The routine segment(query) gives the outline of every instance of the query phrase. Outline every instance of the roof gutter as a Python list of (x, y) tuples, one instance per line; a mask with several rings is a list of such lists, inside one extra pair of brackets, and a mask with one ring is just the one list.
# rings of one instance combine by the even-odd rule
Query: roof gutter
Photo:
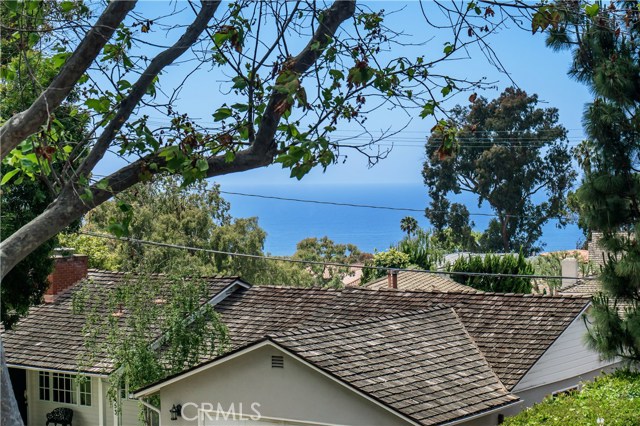
[(522, 400), (518, 400), (511, 403), (503, 405), (499, 407), (482, 412), (471, 416), (465, 417), (449, 422), (439, 424), (442, 426), (451, 426), (460, 424), (489, 415), (508, 407), (512, 407), (520, 404), (524, 402)]
[(37, 367), (24, 365), (11, 363), (7, 363), (7, 367), (20, 369), (32, 371), (39, 371), (59, 373), (78, 375), (78, 374), (83, 375), (90, 377), (108, 378), (110, 374), (102, 374), (96, 373), (86, 372), (75, 370), (69, 370), (49, 368), (41, 367)]

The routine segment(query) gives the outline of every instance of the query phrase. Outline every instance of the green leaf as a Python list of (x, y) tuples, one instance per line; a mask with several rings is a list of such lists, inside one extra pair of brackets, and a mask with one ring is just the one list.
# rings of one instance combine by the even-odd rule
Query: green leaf
[(55, 55), (51, 58), (52, 63), (55, 68), (59, 68), (63, 66), (66, 61), (71, 54), (72, 53), (66, 52), (62, 52), (64, 53), (59, 53)]
[(240, 112), (245, 112), (248, 110), (248, 106), (247, 104), (243, 104), (237, 103), (230, 106), (234, 109), (235, 109)]
[(127, 232), (127, 228), (121, 223), (112, 223), (108, 225), (108, 231), (112, 234), (118, 237), (126, 236)]
[(209, 165), (206, 159), (201, 158), (199, 159), (198, 159), (196, 163), (196, 167), (199, 171), (204, 172), (205, 172), (209, 169)]
[(118, 90), (122, 91), (127, 89), (131, 87), (132, 86), (130, 82), (126, 80), (121, 80), (117, 82), (118, 86)]
[(109, 111), (110, 103), (108, 98), (104, 97), (100, 99), (87, 99), (84, 104), (89, 108), (99, 113), (105, 113)]
[(594, 3), (589, 5), (585, 5), (585, 11), (588, 17), (594, 17), (598, 14), (599, 10), (599, 5), (598, 3)]
[(246, 88), (247, 86), (247, 81), (243, 76), (239, 75), (235, 77), (231, 80), (235, 83), (232, 87), (232, 88), (241, 90)]
[(232, 111), (230, 108), (226, 107), (220, 107), (213, 115), (214, 121), (221, 121), (231, 116), (232, 115)]
[(436, 105), (436, 102), (432, 101), (428, 101), (424, 106), (420, 114), (420, 117), (423, 118), (434, 114)]
[(102, 179), (96, 183), (95, 187), (101, 190), (107, 190), (109, 186), (109, 182), (108, 179)]
[(67, 12), (71, 11), (75, 6), (75, 3), (71, 1), (63, 1), (60, 3), (60, 7), (62, 11), (66, 13)]
[(14, 169), (4, 174), (1, 181), (0, 180), (0, 185), (4, 185), (14, 176), (19, 172), (20, 172), (20, 169)]

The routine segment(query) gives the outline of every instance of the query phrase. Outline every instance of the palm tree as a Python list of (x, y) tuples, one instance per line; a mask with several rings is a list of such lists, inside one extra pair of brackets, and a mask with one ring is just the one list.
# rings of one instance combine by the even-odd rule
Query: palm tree
[(408, 237), (410, 238), (412, 234), (414, 234), (418, 228), (418, 223), (416, 219), (410, 216), (408, 216), (401, 219), (400, 224), (400, 229), (404, 232), (406, 232)]

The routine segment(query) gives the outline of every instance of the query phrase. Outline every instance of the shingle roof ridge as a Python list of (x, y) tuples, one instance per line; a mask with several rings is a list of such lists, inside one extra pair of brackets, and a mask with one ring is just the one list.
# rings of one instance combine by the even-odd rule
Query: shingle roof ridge
[(563, 299), (584, 299), (586, 296), (576, 295), (558, 295), (544, 294), (522, 293), (505, 293), (495, 292), (473, 291), (448, 291), (426, 290), (384, 289), (373, 289), (361, 286), (349, 286), (342, 288), (327, 288), (314, 286), (312, 287), (303, 287), (280, 285), (257, 285), (252, 288), (283, 289), (288, 289), (300, 291), (313, 290), (329, 292), (355, 291), (370, 292), (388, 292), (401, 293), (424, 294), (430, 293), (441, 294), (462, 294), (482, 296), (503, 296), (519, 298), (554, 299), (558, 300)]
[[(88, 273), (94, 274), (115, 275), (124, 275), (128, 274), (136, 276), (141, 275), (141, 273), (133, 271), (112, 271), (92, 268), (88, 268)], [(228, 275), (217, 274), (213, 275), (188, 275), (182, 278), (189, 278), (212, 279), (223, 279), (234, 280), (241, 279), (241, 275)], [(165, 273), (148, 273), (149, 276), (158, 277), (169, 277), (169, 275)]]
[[(280, 337), (288, 337), (298, 335), (310, 334), (316, 332), (327, 331), (347, 328), (394, 319), (399, 318), (404, 318), (414, 316), (445, 310), (454, 310), (452, 308), (440, 303), (419, 309), (392, 313), (388, 314), (371, 317), (359, 320), (355, 320), (347, 323), (335, 324), (330, 324), (304, 327), (286, 330), (279, 332), (266, 334), (264, 337), (276, 339)], [(456, 317), (460, 323), (460, 320), (456, 314)]]

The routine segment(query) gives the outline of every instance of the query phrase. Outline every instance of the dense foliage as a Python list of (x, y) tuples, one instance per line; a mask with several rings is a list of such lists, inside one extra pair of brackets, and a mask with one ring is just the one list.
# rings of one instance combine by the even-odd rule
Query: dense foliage
[[(460, 256), (453, 264), (448, 266), (448, 271), (479, 273), (523, 275), (533, 275), (534, 269), (524, 256), (522, 252), (517, 255), (494, 255), (496, 254)], [(532, 279), (524, 277), (507, 277), (485, 276), (476, 276), (460, 274), (452, 274), (451, 278), (460, 283), (483, 291), (507, 293), (531, 293), (532, 287)]]
[[(125, 276), (123, 284), (116, 288), (108, 288), (89, 282), (74, 294), (73, 303), (74, 314), (86, 317), (84, 329), (86, 356), (78, 360), (80, 370), (105, 358), (113, 360), (116, 373), (109, 376), (110, 385), (107, 394), (119, 411), (120, 391), (125, 383), (131, 391), (197, 364), (204, 359), (216, 356), (228, 349), (228, 338), (226, 328), (210, 304), (202, 304), (211, 294), (206, 282), (195, 277), (184, 279), (185, 271), (176, 270), (175, 274), (166, 275), (160, 279), (156, 276), (143, 273), (131, 273)], [(158, 336), (162, 336), (161, 345), (152, 345)]]
[(299, 264), (295, 266), (301, 267), (308, 271), (313, 280), (312, 284), (325, 287), (341, 287), (345, 277), (353, 272), (349, 267), (333, 265), (329, 265), (330, 263), (347, 265), (362, 263), (368, 256), (361, 252), (358, 247), (352, 244), (344, 244), (336, 243), (326, 236), (319, 239), (314, 237), (302, 239), (296, 246), (296, 251), (291, 259), (300, 260), (320, 263)]
[[(52, 252), (57, 243), (57, 239), (53, 238), (42, 245), (17, 265), (2, 281), (0, 300), (1, 321), (5, 328), (10, 328), (23, 316), (27, 314), (29, 307), (40, 303), (43, 295), (49, 285), (47, 278), (53, 267)], [(50, 201), (48, 193), (38, 183), (30, 182), (2, 193), (0, 200), (0, 209), (1, 213), (0, 222), (1, 238), (4, 238), (29, 221), (45, 208)]]
[(410, 267), (410, 256), (407, 254), (397, 250), (394, 248), (390, 248), (389, 250), (375, 253), (371, 259), (364, 264), (374, 268), (364, 268), (363, 270), (361, 282), (365, 283), (387, 275), (387, 270), (377, 268), (400, 269), (405, 269)]
[(637, 426), (640, 422), (640, 374), (636, 372), (628, 372), (618, 371), (613, 374), (600, 376), (593, 381), (585, 383), (580, 391), (548, 397), (542, 402), (522, 412), (516, 416), (505, 419), (504, 426), (592, 426), (600, 424), (607, 426)]
[[(427, 157), (423, 169), (424, 182), (430, 192), (431, 204), (426, 210), (426, 216), (440, 235), (448, 228), (465, 250), (474, 251), (479, 243), (480, 250), (504, 253), (521, 250), (527, 255), (540, 251), (539, 239), (542, 233), (542, 226), (553, 218), (561, 225), (565, 224), (566, 196), (576, 175), (570, 166), (571, 159), (566, 140), (566, 130), (560, 123), (557, 108), (538, 108), (538, 97), (516, 88), (508, 88), (496, 99), (489, 101), (482, 97), (472, 97), (470, 107), (457, 106), (452, 112), (452, 121), (459, 129), (455, 136), (460, 145), (451, 156), (440, 149), (443, 137), (441, 128), (435, 127), (426, 145)], [(496, 215), (477, 242), (471, 232), (473, 224), (469, 219), (469, 213), (465, 206), (450, 201), (448, 196), (463, 191), (474, 193), (478, 199), (478, 207), (486, 201)]]
[[(41, 214), (52, 201), (55, 195), (42, 177), (48, 171), (59, 173), (61, 168), (61, 158), (49, 149), (47, 140), (42, 140), (42, 134), (36, 134), (26, 141), (21, 152), (2, 164), (2, 185), (13, 178), (16, 185), (3, 185), (0, 199), (0, 231), (2, 241)], [(29, 61), (25, 60), (20, 48), (20, 39), (10, 32), (3, 30), (0, 35), (2, 46), (0, 50), (0, 69), (13, 71), (12, 75), (0, 75), (0, 123), (18, 111), (25, 109), (37, 98), (43, 85), (50, 84), (57, 72), (55, 56), (51, 52), (35, 49), (29, 52)], [(10, 328), (21, 316), (26, 315), (30, 306), (40, 303), (48, 285), (47, 277), (53, 265), (51, 258), (53, 248), (58, 244), (55, 235), (36, 249), (3, 278), (0, 299), (0, 319), (5, 327)], [(57, 111), (46, 132), (49, 137), (59, 144), (63, 152), (69, 152), (70, 146), (64, 141), (72, 141), (84, 136), (88, 119), (87, 114), (72, 114), (70, 105), (78, 99), (78, 93), (74, 91)], [(19, 18), (23, 25), (34, 28), (46, 25), (45, 17), (54, 17), (51, 5), (47, 4), (32, 13), (22, 14)], [(3, 1), (0, 5), (0, 21), (6, 22), (11, 15), (8, 3)]]
[[(584, 179), (575, 196), (582, 226), (604, 234), (599, 244), (610, 253), (600, 276), (604, 293), (595, 298), (588, 323), (590, 334), (589, 343), (609, 360), (619, 356), (633, 362), (640, 363), (640, 239), (640, 1), (618, 1), (605, 7), (600, 4), (560, 3), (541, 10), (535, 17), (542, 28), (549, 27), (548, 45), (556, 49), (569, 49), (574, 54), (570, 73), (576, 80), (588, 86), (595, 99), (585, 107), (583, 122), (588, 139), (578, 150), (580, 164), (584, 172)], [(582, 7), (586, 13), (581, 15)]]

